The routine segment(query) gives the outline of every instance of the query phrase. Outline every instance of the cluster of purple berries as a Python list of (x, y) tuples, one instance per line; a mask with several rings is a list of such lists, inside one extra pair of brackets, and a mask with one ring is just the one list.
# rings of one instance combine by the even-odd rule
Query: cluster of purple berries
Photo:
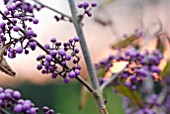
[(84, 10), (84, 14), (82, 16), (86, 15), (85, 14), (89, 17), (93, 16), (91, 15), (93, 14), (89, 11), (93, 10), (91, 9), (97, 6), (97, 3), (96, 2), (92, 2), (90, 5), (88, 2), (82, 2), (84, 3), (80, 3), (76, 6), (79, 8), (83, 9)]
[[(14, 113), (21, 114), (19, 113), (30, 114), (38, 114), (39, 108), (35, 107), (34, 103), (33, 103), (29, 100), (25, 100), (21, 99), (21, 93), (17, 91), (15, 91), (12, 89), (5, 89), (4, 91), (4, 89), (0, 87), (0, 108), (6, 110), (7, 110), (7, 108), (14, 112)], [(49, 107), (43, 107), (44, 111), (44, 114), (54, 114), (54, 111), (53, 110), (48, 108)]]
[[(51, 41), (52, 45), (46, 44), (44, 46), (45, 49), (49, 51), (48, 52), (46, 55), (40, 55), (37, 57), (37, 61), (41, 62), (40, 63), (37, 67), (37, 69), (42, 71), (42, 74), (46, 74), (50, 73), (52, 78), (56, 78), (59, 75), (63, 77), (64, 78), (64, 82), (67, 83), (70, 81), (70, 78), (74, 78), (80, 74), (80, 69), (82, 68), (78, 65), (80, 58), (78, 55), (79, 54), (79, 50), (76, 46), (75, 44), (80, 41), (78, 37), (74, 37), (74, 38), (69, 39), (69, 41), (62, 44), (61, 42), (58, 42), (56, 38), (52, 38)], [(69, 64), (73, 64), (73, 66), (71, 67), (69, 67)]]
[[(22, 0), (13, 0), (12, 3), (7, 3), (10, 1), (4, 1), (6, 4), (6, 9), (3, 14), (1, 14), (4, 21), (0, 23), (0, 47), (4, 46), (4, 45), (10, 41), (13, 41), (13, 45), (9, 46), (11, 47), (7, 49), (5, 56), (8, 52), (8, 57), (11, 58), (12, 58), (16, 57), (16, 54), (20, 54), (24, 51), (26, 55), (27, 53), (28, 55), (29, 51), (27, 48), (32, 48), (30, 49), (35, 50), (36, 47), (36, 43), (32, 41), (31, 40), (37, 36), (36, 32), (35, 34), (31, 27), (28, 27), (26, 22), (28, 21), (33, 23), (34, 24), (38, 24), (38, 19), (34, 18), (32, 11), (30, 11), (30, 8), (25, 6), (26, 4), (26, 3), (21, 1)], [(27, 4), (29, 7), (30, 5)]]
[(26, 2), (26, 0), (3, 0), (5, 5), (11, 4), (12, 3), (10, 2), (15, 3), (18, 1), (18, 2), (22, 2), (22, 7), (25, 12), (32, 13), (35, 11), (33, 10), (40, 11), (43, 7), (44, 6), (28, 3), (30, 2)]
[[(130, 99), (128, 97), (124, 97), (123, 100), (123, 105), (125, 109), (125, 113), (128, 114), (157, 114), (155, 109), (157, 109), (161, 107), (161, 106), (158, 102), (158, 95), (154, 94), (153, 94), (150, 99), (149, 101), (143, 102), (144, 103), (144, 107), (140, 107), (139, 110), (137, 106), (133, 106), (135, 105), (131, 103), (133, 102), (130, 102)], [(163, 114), (165, 113), (160, 113)]]
[(112, 66), (111, 64), (115, 65), (114, 64), (114, 62), (124, 61), (128, 62), (125, 69), (116, 80), (114, 80), (113, 84), (119, 85), (120, 83), (120, 81), (125, 80), (124, 83), (124, 85), (132, 90), (136, 90), (136, 84), (141, 82), (146, 79), (145, 78), (149, 76), (152, 77), (153, 80), (157, 79), (159, 76), (161, 71), (160, 70), (158, 67), (159, 64), (161, 59), (163, 59), (163, 55), (157, 50), (155, 50), (151, 53), (150, 54), (147, 50), (144, 54), (141, 53), (137, 50), (133, 48), (133, 49), (126, 50), (125, 52), (120, 53), (116, 56), (109, 56), (109, 58), (107, 59), (102, 60), (99, 64), (96, 64), (96, 68), (98, 69), (102, 67), (106, 67), (107, 69), (111, 67)]
[(113, 66), (113, 60), (115, 59), (114, 55), (110, 54), (108, 58), (105, 58), (100, 61), (100, 62), (95, 64), (95, 69), (98, 70), (102, 68), (104, 68), (106, 72)]

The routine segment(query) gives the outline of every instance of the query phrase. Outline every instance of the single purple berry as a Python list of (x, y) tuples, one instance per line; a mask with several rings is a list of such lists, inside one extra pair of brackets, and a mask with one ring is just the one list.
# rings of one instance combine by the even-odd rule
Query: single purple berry
[(59, 42), (55, 42), (56, 47), (57, 46), (61, 46), (61, 43)]
[(26, 33), (26, 35), (30, 37), (34, 35), (34, 32), (32, 30), (28, 30)]
[(17, 104), (14, 108), (14, 112), (17, 113), (21, 113), (22, 111), (22, 105), (21, 104)]
[(35, 50), (36, 48), (36, 44), (37, 46), (36, 42), (29, 42), (29, 45), (32, 50)]
[(34, 24), (38, 24), (39, 22), (39, 20), (35, 18), (32, 19), (34, 20), (32, 20)]
[(42, 65), (37, 65), (37, 69), (40, 70), (43, 68)]
[(53, 73), (52, 73), (51, 77), (54, 78), (58, 77), (57, 76), (57, 74)]
[(79, 38), (78, 37), (74, 37), (73, 39), (75, 42), (79, 42)]
[(17, 26), (13, 26), (13, 30), (16, 32), (18, 32), (20, 28)]
[(77, 69), (81, 70), (81, 66), (79, 65), (78, 64)]
[(44, 47), (44, 48), (49, 49), (50, 49), (50, 45), (49, 44), (45, 44)]
[(67, 54), (66, 55), (65, 57), (67, 61), (71, 60), (71, 56)]
[(46, 60), (50, 62), (51, 60), (52, 62), (52, 56), (51, 55), (47, 55), (46, 58)]
[(69, 39), (69, 43), (72, 43), (73, 41), (73, 39)]
[(13, 93), (13, 97), (16, 99), (20, 99), (21, 97), (21, 93), (18, 91), (14, 91)]
[(97, 5), (97, 3), (96, 2), (92, 2), (91, 5), (92, 7), (96, 7)]
[(75, 71), (74, 71), (76, 75), (76, 76), (80, 75), (80, 70), (79, 69), (75, 69)]
[(77, 7), (80, 8), (84, 7), (83, 6), (83, 4), (82, 3), (78, 3)]
[(29, 103), (23, 103), (22, 108), (24, 111), (29, 110), (31, 108), (31, 104)]
[(50, 42), (51, 41), (53, 43), (55, 43), (57, 41), (56, 38), (51, 38)]
[(70, 79), (69, 77), (65, 77), (64, 79), (64, 83), (67, 83), (65, 84), (69, 83)]
[(36, 114), (36, 110), (37, 112), (36, 108), (33, 108), (33, 107), (29, 110), (29, 114)]
[(84, 9), (88, 8), (89, 4), (88, 2), (84, 2), (83, 7)]
[(41, 60), (46, 57), (44, 55), (40, 55), (37, 57), (37, 61)]
[(55, 57), (57, 53), (57, 52), (52, 50), (51, 52), (50, 50), (50, 55), (53, 57)]
[(66, 53), (63, 49), (59, 49), (58, 52), (59, 55), (64, 56), (66, 55)]
[(131, 82), (127, 81), (123, 84), (125, 84), (125, 86), (130, 87), (131, 86)]
[(23, 52), (23, 48), (22, 47), (18, 47), (16, 50), (17, 53), (20, 54)]
[(69, 74), (70, 79), (71, 78), (75, 78), (76, 75), (74, 71), (70, 71)]
[(62, 66), (66, 66), (66, 61), (62, 61), (61, 64)]
[(0, 99), (5, 99), (5, 93), (3, 92), (4, 93), (0, 93)]
[(6, 16), (10, 14), (11, 13), (7, 10), (5, 10), (4, 13)]
[(44, 106), (43, 108), (44, 112), (46, 112), (50, 110), (47, 106)]

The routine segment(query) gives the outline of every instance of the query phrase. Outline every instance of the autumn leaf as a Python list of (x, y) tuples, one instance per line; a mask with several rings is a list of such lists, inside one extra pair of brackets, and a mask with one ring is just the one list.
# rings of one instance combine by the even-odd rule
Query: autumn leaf
[(8, 64), (6, 60), (3, 56), (3, 55), (5, 51), (13, 42), (10, 42), (5, 45), (1, 47), (0, 52), (0, 70), (5, 73), (11, 76), (15, 76), (15, 74), (16, 74)]

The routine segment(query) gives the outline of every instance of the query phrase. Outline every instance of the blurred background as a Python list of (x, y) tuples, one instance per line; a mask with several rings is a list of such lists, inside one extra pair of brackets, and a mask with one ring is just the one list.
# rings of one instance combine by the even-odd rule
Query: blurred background
[[(102, 59), (103, 57), (107, 57), (108, 54), (112, 53), (111, 45), (117, 41), (121, 40), (125, 34), (129, 35), (134, 33), (135, 29), (138, 29), (144, 31), (151, 25), (156, 22), (155, 26), (157, 26), (157, 18), (161, 21), (163, 28), (162, 32), (168, 32), (169, 23), (168, 22), (170, 17), (168, 13), (169, 10), (170, 0), (93, 0), (100, 4), (104, 4), (102, 8), (97, 8), (93, 10), (93, 17), (87, 17), (83, 20), (84, 24), (83, 28), (86, 36), (88, 47), (89, 47), (93, 63), (95, 63)], [(0, 85), (4, 87), (14, 88), (20, 90), (23, 95), (23, 98), (33, 100), (37, 106), (41, 107), (46, 105), (52, 108), (57, 112), (63, 114), (86, 114), (88, 113), (93, 114), (97, 114), (97, 110), (95, 102), (92, 96), (83, 110), (79, 110), (78, 105), (79, 107), (81, 85), (75, 81), (68, 84), (64, 84), (62, 79), (58, 78), (54, 80), (48, 75), (42, 75), (36, 68), (38, 63), (36, 60), (37, 55), (44, 53), (38, 47), (36, 51), (32, 52), (28, 55), (18, 55), (15, 59), (10, 59), (6, 58), (8, 62), (13, 69), (17, 74), (15, 78), (11, 77), (0, 72)], [(39, 12), (35, 12), (35, 16), (39, 19), (39, 25), (31, 25), (33, 29), (38, 35), (37, 39), (43, 44), (49, 42), (50, 38), (55, 37), (60, 41), (66, 41), (70, 38), (76, 36), (75, 30), (72, 24), (68, 22), (56, 22), (54, 18), (55, 13), (49, 10), (44, 8)], [(122, 114), (125, 112), (123, 110), (120, 96), (113, 94), (112, 88), (108, 88), (105, 93), (107, 96), (108, 101), (107, 105), (108, 109), (111, 114)], [(65, 13), (70, 15), (69, 6), (67, 0), (43, 0), (42, 2), (47, 5)], [(81, 55), (81, 63), (82, 68), (81, 75), (85, 78), (87, 77), (87, 73), (82, 54)], [(98, 19), (107, 23), (107, 22), (111, 21), (113, 23), (109, 25), (104, 26), (94, 20)], [(0, 1), (1, 11), (4, 7), (2, 1)], [(148, 34), (152, 34), (155, 30), (150, 30)], [(77, 3), (85, 0), (76, 0)], [(79, 13), (83, 12), (80, 9)]]

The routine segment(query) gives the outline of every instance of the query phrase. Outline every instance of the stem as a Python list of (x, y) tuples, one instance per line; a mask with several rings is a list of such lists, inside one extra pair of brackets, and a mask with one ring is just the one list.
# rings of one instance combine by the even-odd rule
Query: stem
[(80, 39), (80, 43), (84, 58), (85, 58), (85, 60), (88, 71), (92, 84), (93, 87), (96, 91), (96, 95), (98, 96), (94, 96), (96, 99), (99, 109), (100, 114), (108, 114), (107, 110), (104, 103), (102, 93), (100, 89), (99, 84), (97, 77), (97, 75), (93, 66), (90, 55), (86, 42), (83, 30), (82, 31), (82, 26), (80, 21), (78, 19), (77, 15), (77, 11), (76, 7), (75, 2), (74, 0), (69, 0), (70, 9), (72, 14), (72, 19), (73, 19), (72, 21), (76, 30), (77, 34)]
[(0, 113), (3, 114), (12, 114), (10, 113), (9, 112), (5, 110), (0, 108)]
[(63, 15), (63, 16), (68, 18), (70, 22), (72, 22), (72, 18), (69, 16), (57, 10), (46, 5), (42, 3), (38, 0), (31, 0), (34, 1), (36, 3), (37, 3), (42, 6), (50, 10), (59, 14)]
[(83, 79), (82, 80), (81, 76), (77, 76), (76, 79), (84, 85), (93, 95), (96, 95), (96, 91)]
[(125, 69), (126, 68), (126, 64), (125, 67), (122, 68), (121, 71), (120, 71), (112, 76), (109, 80), (105, 81), (100, 87), (101, 91), (102, 91), (114, 81)]

